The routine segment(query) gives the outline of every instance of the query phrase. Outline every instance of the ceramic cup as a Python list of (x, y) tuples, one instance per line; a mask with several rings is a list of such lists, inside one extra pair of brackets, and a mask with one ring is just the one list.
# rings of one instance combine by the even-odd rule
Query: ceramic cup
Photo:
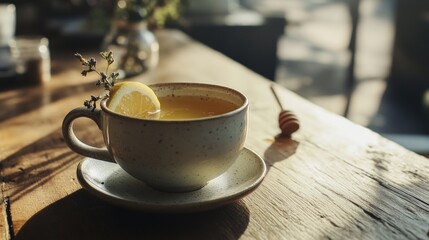
[[(172, 192), (184, 192), (200, 189), (213, 179), (225, 172), (233, 163), (243, 148), (247, 132), (248, 99), (238, 91), (221, 86), (193, 83), (165, 83), (150, 86), (158, 97), (167, 96), (196, 96), (217, 98), (231, 102), (238, 106), (236, 110), (219, 115), (209, 117), (184, 120), (165, 120), (139, 119), (125, 116), (115, 113), (106, 106), (106, 101), (101, 102), (101, 109), (90, 110), (82, 107), (72, 110), (64, 119), (62, 129), (65, 141), (72, 150), (85, 156), (111, 162), (116, 162), (126, 172), (155, 189)], [(86, 117), (94, 120), (102, 132), (106, 148), (95, 148), (80, 141), (73, 132), (73, 124), (74, 120), (81, 117)]]

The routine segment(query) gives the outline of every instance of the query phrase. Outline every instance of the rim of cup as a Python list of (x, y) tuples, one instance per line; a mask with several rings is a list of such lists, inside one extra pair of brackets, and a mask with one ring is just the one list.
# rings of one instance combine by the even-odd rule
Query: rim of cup
[(173, 85), (194, 86), (198, 87), (199, 86), (204, 87), (215, 88), (225, 90), (231, 92), (236, 95), (243, 100), (243, 103), (235, 109), (231, 111), (225, 113), (207, 117), (196, 118), (186, 119), (152, 119), (138, 118), (124, 115), (117, 113), (113, 111), (107, 107), (107, 99), (102, 100), (100, 104), (101, 108), (104, 112), (109, 114), (114, 117), (123, 118), (141, 121), (154, 122), (188, 122), (203, 121), (207, 120), (214, 119), (231, 116), (237, 114), (247, 107), (249, 103), (248, 98), (244, 94), (237, 90), (224, 86), (212, 84), (200, 83), (178, 82), (172, 82), (170, 83), (163, 83), (151, 84), (147, 85), (151, 88), (154, 87), (159, 87)]

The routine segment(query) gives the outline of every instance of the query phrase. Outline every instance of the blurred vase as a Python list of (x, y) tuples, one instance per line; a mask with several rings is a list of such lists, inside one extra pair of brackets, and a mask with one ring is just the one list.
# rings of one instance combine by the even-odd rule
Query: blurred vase
[(142, 20), (138, 21), (127, 21), (120, 19), (113, 22), (110, 32), (105, 36), (102, 47), (104, 51), (108, 50), (113, 52), (116, 63), (114, 66), (119, 73), (121, 77), (130, 77), (144, 72), (155, 67), (158, 63), (159, 57), (159, 44), (153, 32), (148, 29), (146, 21)]

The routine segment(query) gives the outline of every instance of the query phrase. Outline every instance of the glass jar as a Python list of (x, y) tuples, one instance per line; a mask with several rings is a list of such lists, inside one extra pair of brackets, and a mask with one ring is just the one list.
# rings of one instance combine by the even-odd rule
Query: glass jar
[(116, 20), (113, 24), (110, 32), (105, 37), (102, 48), (105, 51), (112, 51), (117, 64), (113, 66), (119, 72), (121, 77), (130, 77), (144, 72), (157, 66), (159, 58), (159, 44), (154, 34), (148, 29), (145, 21), (131, 22), (120, 20)]
[(13, 56), (16, 62), (16, 72), (24, 77), (21, 78), (27, 83), (36, 84), (42, 84), (50, 81), (51, 77), (50, 50), (49, 52), (49, 41), (47, 38), (38, 36), (19, 36), (14, 39), (11, 44)]
[(6, 78), (15, 76), (15, 64), (14, 64), (11, 52), (10, 41), (13, 40), (15, 33), (16, 12), (15, 5), (11, 4), (6, 4), (0, 3), (0, 82), (3, 82)]

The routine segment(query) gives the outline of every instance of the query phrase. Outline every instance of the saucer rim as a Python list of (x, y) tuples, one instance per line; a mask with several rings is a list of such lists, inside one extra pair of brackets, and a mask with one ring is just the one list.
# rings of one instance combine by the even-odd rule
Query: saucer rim
[[(183, 213), (204, 211), (220, 207), (227, 204), (234, 202), (246, 196), (252, 192), (261, 184), (267, 173), (267, 168), (264, 159), (258, 154), (245, 146), (241, 151), (246, 151), (255, 156), (255, 159), (259, 162), (258, 166), (261, 166), (261, 171), (258, 171), (258, 177), (250, 184), (242, 188), (238, 187), (236, 191), (229, 195), (209, 200), (202, 199), (201, 201), (181, 204), (168, 204), (164, 205), (155, 203), (151, 204), (120, 198), (120, 195), (113, 194), (108, 191), (102, 190), (95, 184), (86, 180), (82, 170), (82, 166), (86, 161), (99, 160), (94, 158), (86, 157), (79, 162), (76, 172), (77, 178), (81, 186), (90, 193), (100, 199), (114, 205), (125, 208), (154, 213)], [(176, 194), (189, 194), (186, 192), (182, 193), (173, 193)], [(199, 191), (207, 186), (204, 187), (194, 191)]]

